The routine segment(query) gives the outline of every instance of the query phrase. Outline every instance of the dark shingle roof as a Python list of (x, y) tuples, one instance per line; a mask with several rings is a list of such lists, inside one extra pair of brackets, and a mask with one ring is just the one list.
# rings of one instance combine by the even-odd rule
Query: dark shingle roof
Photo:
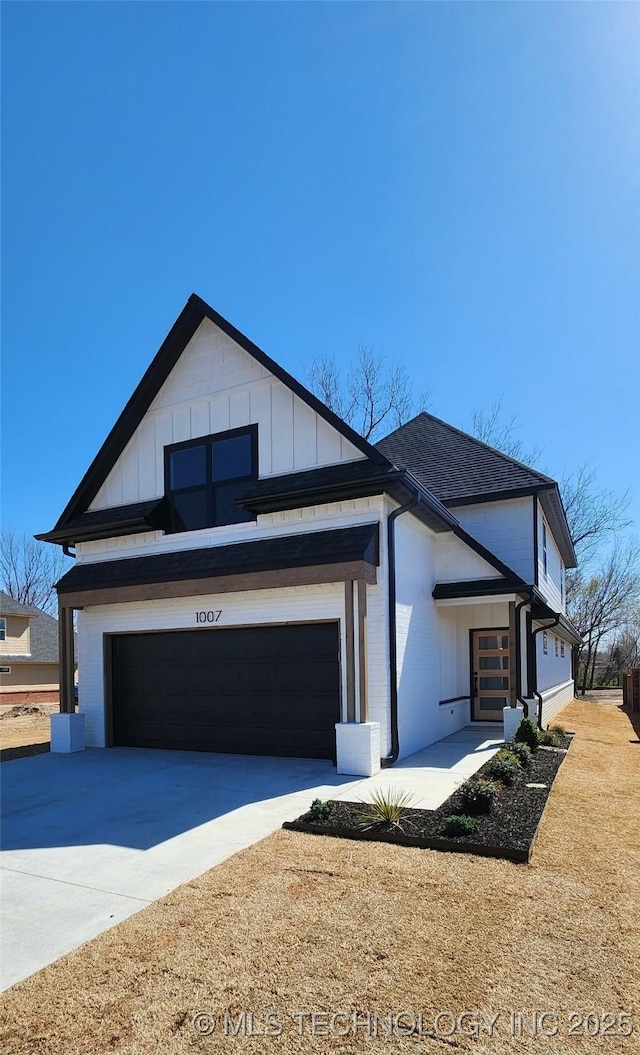
[(39, 614), (39, 609), (20, 603), (4, 591), (0, 591), (0, 616), (19, 616), (27, 618)]
[(34, 536), (39, 540), (74, 544), (78, 541), (83, 541), (115, 537), (149, 531), (161, 525), (157, 516), (163, 504), (163, 499), (156, 498), (146, 501), (94, 511), (88, 511), (69, 520), (63, 528)]
[(59, 594), (170, 581), (187, 580), (256, 572), (271, 569), (281, 569), (364, 560), (374, 565), (378, 565), (378, 523), (343, 529), (311, 532), (241, 543), (117, 560), (76, 564), (57, 584)]
[(555, 482), (543, 474), (513, 459), (454, 427), (427, 413), (421, 413), (380, 441), (376, 446), (381, 453), (397, 466), (410, 470), (416, 478), (444, 504), (486, 495), (490, 496), (507, 492), (525, 492), (555, 486)]
[(399, 472), (390, 464), (373, 463), (368, 459), (324, 466), (320, 468), (260, 479), (250, 486), (238, 503), (253, 511), (264, 512), (286, 508), (289, 499), (297, 506), (306, 497), (313, 498), (314, 502), (339, 498), (339, 494), (343, 491), (346, 497), (355, 497), (362, 491), (368, 493), (376, 492), (382, 493), (388, 483), (404, 474)]
[(0, 658), (3, 662), (8, 661), (15, 664), (57, 663), (59, 658), (58, 653), (58, 623), (56, 619), (36, 608), (24, 606), (13, 603), (23, 611), (17, 612), (9, 612), (5, 607), (6, 594), (1, 595), (3, 613), (29, 616), (30, 642), (30, 654), (11, 654), (3, 649), (0, 653)]

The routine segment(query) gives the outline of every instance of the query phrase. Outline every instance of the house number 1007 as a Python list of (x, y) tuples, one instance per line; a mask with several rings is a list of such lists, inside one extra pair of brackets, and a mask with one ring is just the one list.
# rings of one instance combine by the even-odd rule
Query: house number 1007
[(208, 611), (202, 611), (196, 612), (196, 622), (201, 624), (206, 623), (214, 623), (218, 622), (223, 610), (210, 610)]

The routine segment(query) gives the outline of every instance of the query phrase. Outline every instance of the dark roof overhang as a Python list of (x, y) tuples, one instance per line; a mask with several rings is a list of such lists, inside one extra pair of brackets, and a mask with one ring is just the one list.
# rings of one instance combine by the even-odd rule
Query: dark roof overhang
[[(308, 581), (338, 581), (332, 575), (375, 581), (375, 570), (379, 562), (379, 526), (374, 523), (349, 528), (282, 536), (249, 542), (157, 554), (133, 558), (76, 564), (58, 583), (57, 588), (61, 604), (83, 605), (83, 595), (91, 594), (91, 604), (108, 603), (113, 600), (131, 598), (131, 590), (142, 587), (157, 587), (163, 584), (186, 584), (180, 595), (216, 592), (217, 584), (224, 583), (224, 591), (255, 588), (260, 588), (259, 580), (249, 582), (250, 577), (275, 572), (278, 576), (269, 580), (268, 586), (302, 584), (294, 576), (285, 574), (296, 569), (328, 569), (327, 574), (312, 576)], [(157, 591), (146, 596), (170, 596), (168, 592)]]
[(463, 581), (436, 583), (432, 593), (435, 600), (474, 597), (499, 596), (507, 594), (518, 594), (522, 589), (523, 583), (522, 579), (510, 580), (502, 578), (489, 579), (467, 580)]
[(154, 530), (163, 527), (163, 519), (164, 499), (156, 498), (148, 501), (84, 513), (72, 519), (63, 527), (35, 536), (38, 540), (68, 545), (108, 538), (112, 538)]

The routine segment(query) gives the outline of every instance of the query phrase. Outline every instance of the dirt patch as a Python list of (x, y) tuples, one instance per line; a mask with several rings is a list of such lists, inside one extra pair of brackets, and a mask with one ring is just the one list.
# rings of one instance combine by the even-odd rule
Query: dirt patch
[(623, 689), (607, 688), (605, 689), (592, 690), (584, 694), (579, 696), (579, 700), (582, 701), (601, 704), (610, 706), (614, 705), (618, 706), (622, 706), (623, 702)]
[[(567, 708), (560, 719), (577, 734), (549, 798), (530, 865), (312, 836), (282, 831), (239, 854), (9, 991), (3, 998), (2, 1051), (16, 1055), (167, 1055), (333, 1053), (474, 1053), (478, 1055), (635, 1055), (640, 1049), (640, 921), (637, 910), (640, 833), (637, 823), (637, 787), (640, 757), (628, 716), (619, 710), (580, 702)], [(386, 1037), (384, 1023), (403, 1012), (422, 1017), (423, 1036), (400, 1034), (412, 1019), (399, 1018), (400, 1030)], [(458, 1018), (465, 1011), (497, 1017), (492, 1036), (481, 1018), (478, 1037), (466, 1034), (475, 1019)], [(552, 1012), (545, 1025), (555, 1036), (529, 1035), (532, 1012)], [(312, 1012), (347, 1013), (333, 1024), (347, 1035), (332, 1034), (326, 1018), (294, 1017)], [(445, 1035), (450, 1019), (441, 1018), (438, 1036), (431, 1035), (437, 1014), (450, 1012), (456, 1017), (455, 1032)], [(620, 1013), (632, 1014), (633, 1037), (624, 1037)], [(281, 1036), (249, 1036), (267, 1028), (268, 1014)], [(239, 1031), (225, 1035), (225, 1012)], [(383, 1023), (377, 1036), (370, 1035), (377, 1012)], [(206, 1032), (215, 1023), (214, 1035), (196, 1035), (194, 1023)], [(608, 1035), (586, 1036), (596, 1028)]]
[(43, 716), (46, 712), (36, 705), (26, 705), (24, 704), (12, 706), (5, 711), (0, 712), (0, 720), (4, 720), (13, 718), (31, 716)]
[[(50, 714), (59, 710), (59, 705), (42, 703), (37, 705), (17, 705), (0, 711), (0, 758), (5, 761), (12, 757), (19, 757), (14, 753), (15, 749), (48, 744), (50, 740), (50, 729), (49, 718)], [(7, 754), (11, 750), (11, 755)]]

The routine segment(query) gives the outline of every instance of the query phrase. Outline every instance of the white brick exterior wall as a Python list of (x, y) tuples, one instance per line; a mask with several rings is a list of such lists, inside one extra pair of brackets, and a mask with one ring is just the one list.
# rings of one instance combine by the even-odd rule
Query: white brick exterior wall
[[(344, 587), (342, 583), (225, 594), (87, 607), (78, 616), (78, 658), (81, 711), (86, 715), (87, 746), (100, 747), (105, 746), (104, 687), (104, 634), (192, 628), (197, 633), (196, 611), (221, 610), (221, 616), (215, 627), (225, 628), (274, 623), (309, 622), (321, 620), (340, 620), (342, 695), (345, 700), (344, 685)], [(369, 680), (370, 717), (387, 725), (388, 697), (388, 676), (382, 679), (380, 657), (385, 655), (385, 621), (381, 611), (383, 590), (376, 586), (368, 586), (370, 675)]]
[(382, 516), (383, 502), (382, 497), (372, 497), (260, 515), (255, 522), (245, 523), (171, 534), (155, 531), (117, 538), (77, 544), (77, 560), (81, 562), (100, 561), (229, 544), (237, 542), (245, 542), (315, 530), (327, 530), (374, 522)]

